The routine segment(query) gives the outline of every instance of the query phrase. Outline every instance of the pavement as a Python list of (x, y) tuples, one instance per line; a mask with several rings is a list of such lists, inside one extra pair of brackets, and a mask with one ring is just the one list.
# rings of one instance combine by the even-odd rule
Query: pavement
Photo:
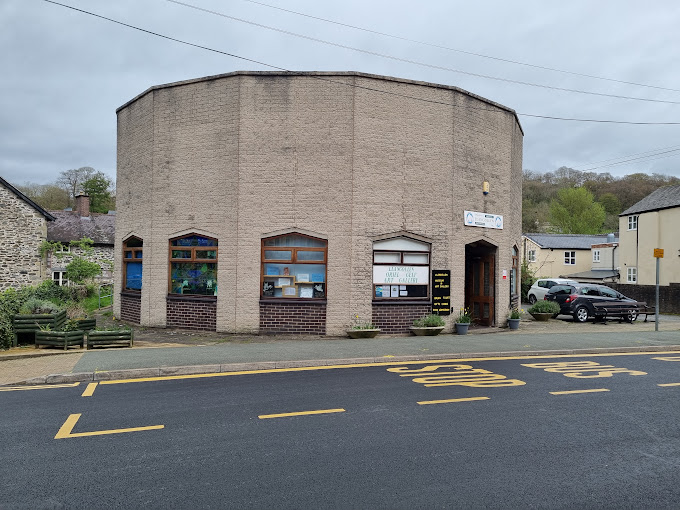
[(620, 352), (647, 352), (680, 351), (680, 316), (661, 315), (657, 332), (652, 317), (650, 322), (621, 323), (617, 321), (579, 324), (563, 316), (544, 323), (523, 318), (519, 329), (472, 327), (467, 335), (443, 334), (434, 337), (385, 335), (370, 339), (353, 339), (337, 337), (230, 335), (224, 334), (148, 328), (135, 328), (135, 346), (131, 348), (112, 348), (92, 350), (21, 347), (0, 352), (0, 386), (52, 384), (180, 375), (313, 366), (431, 360), (453, 358), (571, 355)]

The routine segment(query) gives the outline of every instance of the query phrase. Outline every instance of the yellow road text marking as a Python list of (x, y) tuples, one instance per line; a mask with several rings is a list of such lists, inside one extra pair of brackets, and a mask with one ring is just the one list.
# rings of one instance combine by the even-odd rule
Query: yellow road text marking
[(587, 393), (604, 392), (608, 392), (611, 390), (602, 388), (600, 389), (596, 389), (578, 390), (564, 391), (560, 391), (550, 392), (550, 394), (555, 395), (563, 395), (574, 394)]
[(510, 379), (503, 375), (499, 375), (483, 369), (474, 368), (470, 365), (458, 364), (438, 364), (427, 365), (421, 368), (415, 369), (408, 367), (401, 367), (387, 368), (388, 372), (396, 373), (402, 377), (413, 377), (412, 381), (428, 387), (450, 386), (457, 385), (469, 387), (501, 387), (525, 385), (525, 381)]
[(19, 386), (0, 387), (0, 392), (17, 391), (35, 390), (44, 389), (55, 389), (60, 388), (75, 387), (79, 385), (79, 381), (74, 383), (46, 385)]
[(345, 409), (339, 408), (341, 409), (331, 409), (310, 411), (296, 412), (275, 414), (263, 415), (258, 416), (259, 419), (266, 419), (283, 417), (287, 417), (309, 415), (324, 414), (345, 412)]
[(680, 386), (680, 383), (666, 383), (664, 384), (658, 384), (658, 386), (663, 387), (667, 387)]
[(464, 398), (452, 399), (440, 400), (424, 401), (416, 402), (420, 405), (438, 404), (447, 403), (465, 402), (485, 400), (489, 400), (489, 397), (472, 397), (470, 398)]
[[(435, 363), (457, 363), (479, 361), (532, 360), (543, 359), (623, 356), (649, 356), (652, 352), (628, 352), (624, 353), (600, 353), (576, 355), (567, 354), (563, 355), (517, 356), (503, 356), (468, 358), (460, 358), (436, 360), (420, 360), (397, 362), (384, 362), (330, 365), (323, 365), (304, 367), (263, 369), (201, 374), (178, 375), (99, 381), (99, 385), (165, 381), (204, 378), (221, 377), (275, 373), (292, 372), (317, 371), (325, 370), (355, 368), (381, 367), (388, 366), (422, 365)], [(655, 354), (678, 354), (678, 351), (663, 351)]]
[(99, 383), (89, 383), (85, 390), (82, 394), (81, 396), (84, 397), (88, 397), (92, 396), (98, 384)]
[(547, 372), (560, 373), (566, 377), (575, 378), (592, 378), (611, 377), (615, 374), (628, 374), (632, 376), (647, 375), (646, 372), (614, 367), (613, 365), (601, 365), (594, 361), (568, 361), (565, 362), (522, 364), (525, 367), (542, 369)]
[(71, 414), (61, 427), (53, 439), (58, 439), (90, 436), (114, 434), (132, 432), (163, 429), (165, 425), (157, 425), (151, 426), (108, 430), (77, 433), (72, 433), (73, 429), (81, 416), (80, 412), (79, 414)]

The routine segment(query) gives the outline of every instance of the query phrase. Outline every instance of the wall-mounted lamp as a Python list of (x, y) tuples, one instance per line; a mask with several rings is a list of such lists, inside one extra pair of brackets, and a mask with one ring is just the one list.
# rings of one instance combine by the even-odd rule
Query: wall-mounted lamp
[(483, 194), (488, 196), (490, 187), (489, 188), (489, 183), (488, 181), (484, 181), (483, 184)]

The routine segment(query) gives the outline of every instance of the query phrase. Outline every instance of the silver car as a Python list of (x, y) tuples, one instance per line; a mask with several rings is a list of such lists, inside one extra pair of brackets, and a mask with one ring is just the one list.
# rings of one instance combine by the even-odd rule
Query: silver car
[(555, 278), (544, 278), (536, 280), (528, 292), (528, 297), (529, 303), (533, 305), (536, 301), (543, 300), (549, 289), (556, 285), (578, 285), (578, 282), (569, 279)]

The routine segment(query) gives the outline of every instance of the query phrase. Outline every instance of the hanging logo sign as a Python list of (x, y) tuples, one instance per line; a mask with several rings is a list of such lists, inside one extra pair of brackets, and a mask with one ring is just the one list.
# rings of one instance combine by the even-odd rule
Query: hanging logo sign
[(503, 229), (503, 216), (481, 212), (469, 211), (464, 211), (464, 224), (467, 226), (480, 227), (498, 229)]

